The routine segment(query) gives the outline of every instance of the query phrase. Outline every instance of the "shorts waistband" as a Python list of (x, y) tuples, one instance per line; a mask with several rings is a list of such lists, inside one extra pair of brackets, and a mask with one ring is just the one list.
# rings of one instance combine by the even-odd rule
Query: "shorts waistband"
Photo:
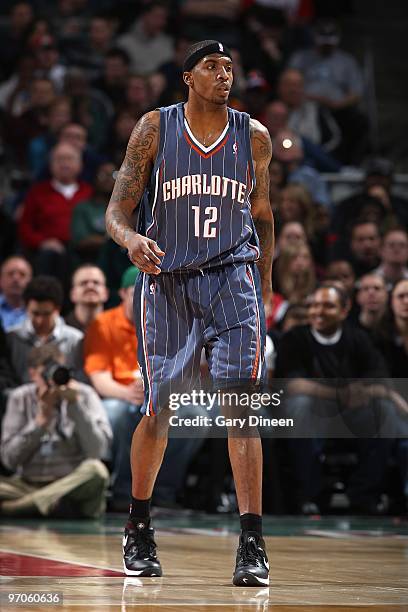
[(243, 261), (241, 262), (234, 262), (203, 268), (187, 269), (183, 269), (171, 271), (163, 271), (159, 274), (168, 275), (180, 275), (193, 276), (200, 275), (204, 276), (205, 273), (226, 269), (232, 266), (242, 264), (247, 265), (251, 265), (255, 263), (254, 261)]

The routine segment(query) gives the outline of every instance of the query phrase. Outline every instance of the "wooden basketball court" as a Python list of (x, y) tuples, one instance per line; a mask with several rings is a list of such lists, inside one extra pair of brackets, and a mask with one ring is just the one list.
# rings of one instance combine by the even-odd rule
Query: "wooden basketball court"
[[(237, 519), (233, 518), (178, 513), (156, 517), (157, 539), (164, 572), (163, 578), (126, 578), (122, 572), (121, 541), (124, 516), (109, 516), (104, 522), (80, 521), (3, 521), (0, 532), (1, 593), (1, 610), (93, 610), (117, 610), (123, 612), (130, 610), (268, 610), (287, 612), (336, 611), (354, 610), (376, 612), (408, 611), (408, 524), (396, 519), (364, 520), (345, 517), (322, 519), (318, 517), (307, 519), (266, 517), (264, 522), (271, 570), (270, 588), (238, 588), (230, 585), (237, 542)], [(63, 605), (24, 604), (29, 593), (57, 593), (63, 596)], [(14, 607), (6, 602), (9, 594), (20, 594), (21, 605)]]

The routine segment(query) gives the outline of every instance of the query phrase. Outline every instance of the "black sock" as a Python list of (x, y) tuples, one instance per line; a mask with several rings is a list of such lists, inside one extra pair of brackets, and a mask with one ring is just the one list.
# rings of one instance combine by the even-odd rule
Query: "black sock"
[(133, 522), (143, 522), (147, 525), (151, 524), (150, 523), (150, 508), (151, 498), (144, 500), (140, 500), (132, 497), (130, 508), (130, 520)]
[(240, 516), (241, 528), (242, 532), (247, 531), (251, 531), (256, 532), (260, 536), (262, 536), (262, 516), (256, 514), (246, 513)]

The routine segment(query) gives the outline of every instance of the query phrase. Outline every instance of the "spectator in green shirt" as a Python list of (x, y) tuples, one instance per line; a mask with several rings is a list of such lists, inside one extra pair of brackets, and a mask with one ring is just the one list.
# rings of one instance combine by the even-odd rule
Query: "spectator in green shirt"
[(116, 169), (114, 165), (110, 162), (105, 162), (100, 165), (96, 175), (95, 184), (95, 190), (92, 199), (82, 202), (74, 209), (71, 226), (72, 246), (79, 258), (81, 262), (96, 262), (101, 248), (106, 239), (105, 220), (105, 211), (113, 188)]

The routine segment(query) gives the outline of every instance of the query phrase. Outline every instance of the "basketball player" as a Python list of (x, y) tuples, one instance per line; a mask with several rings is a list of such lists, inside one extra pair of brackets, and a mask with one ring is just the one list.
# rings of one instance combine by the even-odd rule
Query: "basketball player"
[[(117, 178), (106, 216), (107, 231), (119, 245), (127, 249), (129, 258), (141, 272), (136, 280), (134, 306), (139, 348), (139, 357), (145, 388), (144, 416), (134, 434), (131, 451), (132, 473), (132, 503), (124, 537), (124, 569), (128, 576), (162, 576), (162, 569), (157, 557), (153, 529), (150, 525), (150, 499), (168, 439), (161, 431), (162, 402), (158, 391), (170, 380), (193, 381), (199, 369), (201, 352), (204, 347), (213, 383), (229, 390), (243, 383), (258, 384), (262, 373), (264, 342), (264, 312), (262, 302), (270, 304), (273, 239), (273, 218), (269, 201), (268, 168), (271, 157), (271, 143), (267, 129), (246, 114), (228, 108), (227, 103), (233, 80), (231, 52), (217, 41), (202, 41), (189, 48), (184, 63), (183, 78), (189, 89), (188, 101), (147, 113), (139, 120), (130, 138), (125, 158)], [(229, 431), (228, 445), (240, 512), (241, 532), (233, 581), (236, 586), (257, 586), (269, 584), (269, 568), (262, 533), (261, 503), (262, 455), (260, 437), (235, 437)], [(142, 200), (140, 233), (134, 230), (131, 213)]]

